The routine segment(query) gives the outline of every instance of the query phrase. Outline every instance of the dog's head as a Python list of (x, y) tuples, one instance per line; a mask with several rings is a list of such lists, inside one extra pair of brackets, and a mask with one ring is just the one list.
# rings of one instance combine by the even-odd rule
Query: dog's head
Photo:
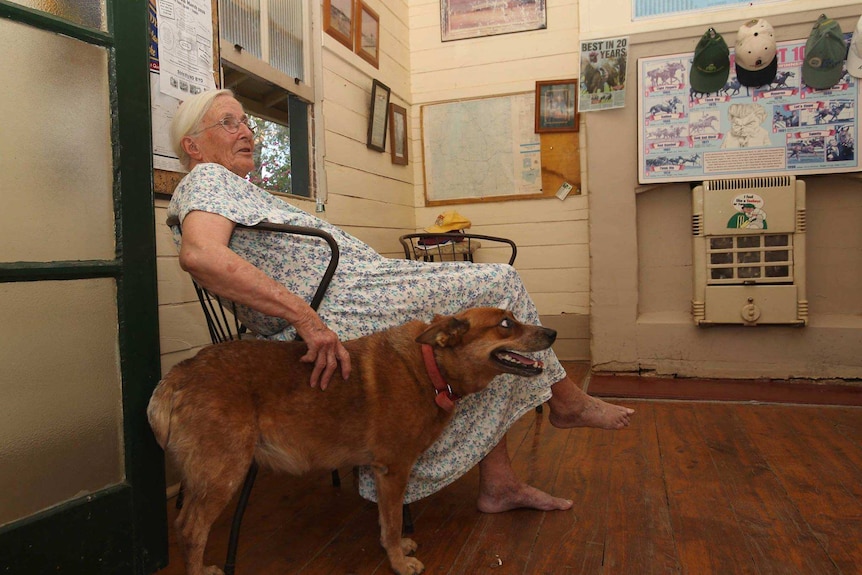
[(456, 393), (464, 395), (481, 391), (495, 375), (506, 373), (530, 377), (540, 374), (544, 368), (541, 362), (520, 354), (548, 349), (556, 338), (556, 331), (541, 326), (524, 324), (516, 320), (510, 311), (494, 308), (472, 308), (453, 316), (436, 316), (429, 327), (415, 341), (432, 346), (440, 372)]

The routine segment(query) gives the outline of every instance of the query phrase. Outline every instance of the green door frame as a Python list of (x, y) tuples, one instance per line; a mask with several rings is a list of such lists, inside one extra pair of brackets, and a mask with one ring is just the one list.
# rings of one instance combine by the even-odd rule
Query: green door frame
[(113, 120), (112, 129), (114, 156), (114, 195), (117, 251), (114, 260), (0, 263), (0, 282), (89, 279), (110, 277), (116, 280), (123, 409), (125, 481), (0, 528), (0, 573), (66, 573), (147, 575), (167, 564), (167, 526), (163, 453), (152, 436), (146, 418), (146, 408), (151, 392), (160, 378), (151, 132), (150, 91), (148, 65), (148, 0), (107, 0), (108, 33), (82, 27), (44, 13), (0, 0), (0, 17), (105, 47), (109, 53), (109, 72)]

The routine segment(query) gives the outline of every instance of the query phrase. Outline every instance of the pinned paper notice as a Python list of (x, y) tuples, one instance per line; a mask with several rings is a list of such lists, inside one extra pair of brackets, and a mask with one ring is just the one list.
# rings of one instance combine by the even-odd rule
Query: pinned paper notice
[(555, 194), (560, 200), (564, 200), (574, 187), (570, 183), (564, 182)]

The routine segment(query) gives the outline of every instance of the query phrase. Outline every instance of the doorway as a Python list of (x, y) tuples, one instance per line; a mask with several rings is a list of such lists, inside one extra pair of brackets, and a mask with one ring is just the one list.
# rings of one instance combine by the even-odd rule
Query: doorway
[(6, 87), (0, 94), (0, 112), (4, 136), (0, 141), (0, 296), (4, 309), (0, 348), (0, 394), (3, 398), (0, 427), (0, 573), (148, 574), (167, 563), (163, 455), (149, 432), (144, 409), (160, 374), (159, 360), (148, 70), (147, 0), (72, 0), (47, 3), (33, 0), (0, 0), (0, 74)]

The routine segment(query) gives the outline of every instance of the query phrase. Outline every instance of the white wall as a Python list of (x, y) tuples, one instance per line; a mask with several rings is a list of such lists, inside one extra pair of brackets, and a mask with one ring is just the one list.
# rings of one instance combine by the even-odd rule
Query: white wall
[[(444, 43), (440, 41), (440, 0), (365, 0), (379, 16), (381, 27), (379, 69), (374, 68), (327, 34), (322, 33), (322, 103), (314, 121), (323, 122), (324, 169), (326, 202), (324, 217), (390, 257), (404, 257), (397, 236), (430, 225), (441, 208), (424, 208), (423, 170), (419, 113), (422, 104), (458, 99), (535, 91), (535, 81), (569, 78), (577, 74), (578, 4), (571, 0), (547, 0), (548, 29)], [(588, 198), (586, 194), (561, 201), (555, 198), (456, 205), (457, 210), (472, 220), (474, 232), (509, 237), (519, 245), (516, 266), (537, 305), (543, 322), (561, 332), (555, 350), (562, 359), (588, 359), (589, 350), (589, 291)], [(165, 201), (157, 204), (161, 338), (164, 371), (209, 341), (188, 276), (180, 270), (167, 228), (163, 225)], [(366, 148), (371, 85), (374, 78), (391, 88), (393, 102), (408, 109), (410, 164), (406, 166), (391, 164), (388, 140), (385, 154)], [(313, 203), (290, 200), (305, 210), (314, 211)]]
[[(315, 144), (324, 148), (323, 166), (326, 197), (325, 213), (316, 213), (370, 244), (385, 256), (404, 257), (397, 237), (414, 228), (413, 171), (409, 166), (398, 166), (391, 163), (390, 154), (370, 150), (365, 146), (372, 79), (376, 78), (392, 89), (392, 102), (405, 106), (409, 105), (409, 58), (406, 2), (393, 0), (382, 1), (366, 0), (367, 5), (379, 15), (381, 26), (379, 69), (373, 67), (327, 34), (322, 34), (322, 86), (323, 102), (314, 119), (324, 124), (323, 139)], [(210, 342), (199, 304), (188, 275), (180, 269), (169, 229), (164, 225), (167, 200), (157, 200), (156, 207), (160, 335), (163, 373)], [(311, 213), (315, 213), (315, 203), (289, 197), (291, 203)]]
[[(620, 142), (637, 142), (638, 115), (634, 97), (624, 109), (585, 114), (593, 146), (588, 160), (591, 179), (591, 359), (594, 372), (650, 371), (687, 377), (862, 378), (862, 312), (854, 285), (858, 284), (862, 258), (862, 228), (849, 223), (862, 220), (859, 175), (803, 176), (807, 186), (806, 254), (809, 326), (801, 328), (782, 326), (719, 326), (701, 329), (693, 324), (688, 304), (692, 294), (690, 213), (692, 196), (687, 184), (638, 185), (637, 148)], [(704, 29), (699, 25), (666, 33), (642, 34), (629, 45), (631, 59), (692, 51)], [(801, 14), (777, 14), (768, 18), (780, 39), (806, 38), (820, 11), (813, 9)], [(862, 5), (829, 10), (846, 32), (853, 29), (862, 11)], [(723, 23), (718, 29), (732, 46), (739, 23)], [(635, 90), (636, 66), (628, 66), (628, 83)]]
[(325, 218), (366, 242), (385, 255), (392, 257), (404, 257), (397, 237), (411, 230), (414, 225), (414, 211), (412, 201), (414, 171), (411, 166), (394, 165), (391, 161), (388, 135), (385, 153), (367, 149), (366, 144), (372, 82), (375, 78), (391, 89), (391, 102), (409, 109), (410, 101), (408, 6), (405, 0), (366, 0), (366, 4), (380, 16), (380, 43), (379, 70), (372, 66), (327, 34), (323, 33), (323, 105), (318, 116), (325, 126), (325, 158), (327, 210)]
[[(397, 235), (429, 225), (442, 209), (424, 207), (422, 151), (419, 118), (422, 104), (533, 91), (536, 81), (576, 77), (579, 57), (579, 4), (572, 0), (547, 0), (548, 29), (441, 43), (439, 0), (367, 0), (382, 22), (380, 68), (375, 69), (328, 36), (323, 34), (323, 103), (316, 120), (324, 122), (323, 140), (327, 198), (325, 218), (356, 235), (387, 256), (402, 257)], [(621, 370), (655, 369), (691, 375), (751, 374), (752, 361), (712, 360), (713, 349), (732, 350), (724, 332), (693, 331), (686, 320), (667, 328), (643, 322), (638, 308), (683, 310), (684, 287), (673, 290), (674, 303), (640, 283), (638, 236), (649, 232), (638, 228), (635, 101), (630, 98), (627, 108), (582, 115), (581, 143), (585, 158), (585, 194), (566, 198), (462, 204), (453, 207), (473, 221), (473, 231), (512, 238), (520, 246), (516, 266), (540, 311), (544, 323), (562, 332), (555, 350), (562, 359), (592, 359), (598, 369)], [(804, 343), (792, 358), (806, 364), (792, 373), (785, 369), (787, 346), (776, 346), (758, 374), (846, 375), (859, 369), (850, 349), (860, 341), (857, 313), (845, 322), (847, 302), (826, 296), (812, 301), (814, 329), (786, 333), (788, 342), (812, 337), (820, 330), (831, 353), (809, 358)], [(176, 265), (175, 253), (165, 232), (161, 205), (157, 216), (163, 359), (165, 369), (208, 341), (189, 282)], [(387, 154), (365, 148), (371, 84), (375, 78), (392, 88), (392, 101), (409, 109), (410, 166), (395, 166)], [(581, 13), (602, 14), (605, 30), (593, 24), (590, 32), (606, 31), (613, 36), (637, 28), (632, 57), (692, 49), (703, 25), (674, 28), (671, 33), (631, 27), (626, 11), (613, 9), (621, 0), (582, 0)], [(770, 2), (770, 20), (780, 33), (803, 37), (814, 19), (821, 7), (843, 4), (829, 12), (849, 32), (858, 17), (859, 5), (837, 0)], [(738, 24), (753, 12), (722, 12), (720, 30), (731, 41)], [(831, 277), (821, 285), (846, 285), (847, 272)], [(799, 15), (778, 13), (802, 6), (810, 10)], [(744, 331), (744, 341), (757, 338), (758, 331)], [(857, 186), (842, 184), (840, 193), (852, 193)], [(294, 202), (312, 212), (314, 203)], [(629, 82), (633, 82), (635, 66), (629, 66)], [(817, 280), (809, 284), (816, 295)], [(673, 189), (666, 194), (675, 203)]]
[(587, 337), (589, 306), (588, 194), (571, 195), (564, 201), (552, 198), (425, 207), (420, 122), (421, 106), (439, 102), (535, 91), (535, 81), (576, 77), (578, 70), (578, 3), (573, 0), (547, 0), (547, 29), (446, 42), (441, 41), (439, 0), (409, 0), (411, 104), (410, 119), (412, 138), (411, 157), (414, 173), (413, 205), (416, 209), (416, 227), (431, 225), (439, 212), (454, 208), (473, 222), (472, 232), (509, 237), (518, 244), (518, 258), (515, 264), (538, 308), (543, 322), (561, 331), (561, 340), (554, 350), (565, 359), (584, 359), (588, 357)]

